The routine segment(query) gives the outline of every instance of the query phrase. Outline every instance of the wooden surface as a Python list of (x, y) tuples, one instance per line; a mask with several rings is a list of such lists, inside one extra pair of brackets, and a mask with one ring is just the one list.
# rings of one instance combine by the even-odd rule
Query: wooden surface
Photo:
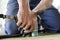
[(50, 35), (42, 35), (35, 37), (23, 37), (13, 38), (1, 39), (2, 40), (60, 40), (60, 34), (52, 34)]

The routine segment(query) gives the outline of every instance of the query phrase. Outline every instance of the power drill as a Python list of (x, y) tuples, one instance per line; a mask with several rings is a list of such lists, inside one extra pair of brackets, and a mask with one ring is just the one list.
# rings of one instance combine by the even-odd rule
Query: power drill
[[(38, 34), (38, 26), (37, 22), (37, 18), (34, 20), (36, 21), (36, 25), (34, 25), (37, 26), (37, 27), (35, 27), (35, 28), (32, 33), (29, 33), (25, 34), (24, 31), (27, 31), (25, 30), (22, 28), (21, 27), (19, 33), (20, 31), (20, 33), (23, 37), (27, 35), (28, 34), (30, 36), (37, 36)], [(15, 16), (11, 16), (0, 14), (0, 18), (6, 19), (4, 18), (6, 18), (14, 20), (17, 22), (17, 17)]]
[[(35, 26), (35, 30), (34, 28), (33, 32), (26, 34), (23, 32), (27, 30), (24, 30), (22, 27), (19, 32), (20, 32), (22, 33), (15, 35), (13, 35), (9, 36), (10, 35), (6, 36), (8, 35), (5, 35), (5, 39), (7, 36), (7, 38), (19, 36), (20, 35), (21, 37), (25, 37), (26, 35), (33, 36), (38, 36), (38, 24), (37, 20), (38, 22), (37, 18), (38, 16), (36, 15), (40, 15), (39, 10), (36, 14), (35, 24), (36, 22)], [(4, 18), (6, 18), (14, 20), (17, 22), (18, 20), (17, 21), (17, 16), (12, 16), (0, 14), (0, 18), (6, 19)], [(2, 39), (4, 36), (1, 36)]]

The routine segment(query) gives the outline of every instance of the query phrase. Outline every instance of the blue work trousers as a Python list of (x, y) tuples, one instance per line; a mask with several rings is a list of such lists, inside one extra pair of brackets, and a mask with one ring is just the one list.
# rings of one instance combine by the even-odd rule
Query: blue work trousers
[[(60, 15), (57, 9), (55, 8), (51, 8), (53, 7), (49, 8), (45, 11), (45, 12), (40, 15), (41, 19), (41, 23), (46, 31), (51, 32), (56, 32), (60, 30)], [(10, 35), (18, 33), (18, 28), (15, 21), (10, 19), (7, 19), (6, 17), (5, 22), (5, 33), (8, 35)], [(8, 4), (7, 5), (7, 10), (6, 15), (11, 15), (15, 16), (17, 14), (19, 7), (17, 1), (18, 0), (9, 0)], [(31, 9), (33, 8), (31, 7), (30, 7)]]

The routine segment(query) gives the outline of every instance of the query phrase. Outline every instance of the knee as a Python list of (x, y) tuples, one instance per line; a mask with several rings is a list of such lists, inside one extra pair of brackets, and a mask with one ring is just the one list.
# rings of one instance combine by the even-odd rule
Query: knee
[(17, 34), (15, 32), (10, 30), (10, 32), (7, 28), (7, 30), (5, 30), (6, 35), (12, 35)]
[(60, 25), (47, 25), (43, 28), (45, 28), (47, 32), (55, 33), (59, 31)]
[(50, 20), (46, 21), (43, 21), (42, 24), (46, 31), (56, 33), (58, 30), (59, 32), (60, 26), (60, 22), (51, 20), (49, 21)]
[(47, 32), (56, 33), (57, 33), (59, 29), (57, 28), (52, 28), (47, 30), (49, 31)]
[(10, 26), (7, 27), (6, 25), (5, 29), (5, 33), (8, 35), (13, 35), (17, 33), (18, 31), (17, 27), (15, 26), (16, 27)]
[(8, 19), (6, 20), (5, 21), (5, 33), (8, 35), (16, 34), (18, 29), (17, 25), (16, 24), (13, 20)]

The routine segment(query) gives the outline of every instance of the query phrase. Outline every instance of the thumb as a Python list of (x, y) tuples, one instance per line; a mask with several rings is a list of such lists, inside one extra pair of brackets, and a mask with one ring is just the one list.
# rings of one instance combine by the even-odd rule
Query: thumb
[(17, 26), (19, 26), (23, 23), (19, 21), (15, 24), (17, 24)]

